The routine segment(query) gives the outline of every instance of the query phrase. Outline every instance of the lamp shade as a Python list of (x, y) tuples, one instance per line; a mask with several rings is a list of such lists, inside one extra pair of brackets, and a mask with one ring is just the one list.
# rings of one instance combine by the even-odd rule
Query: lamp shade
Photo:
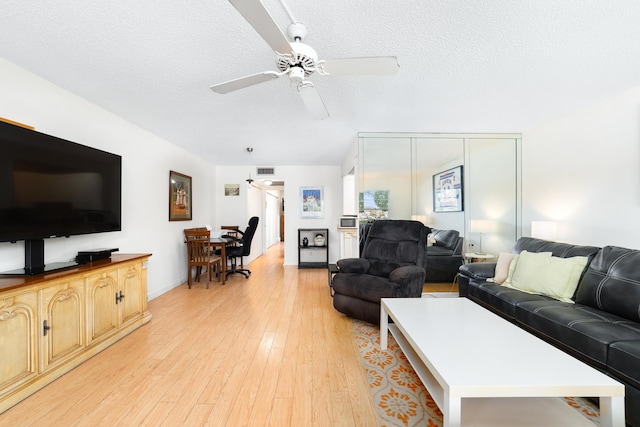
[(548, 240), (555, 240), (557, 236), (557, 223), (553, 221), (532, 221), (531, 226), (531, 236), (537, 238)]
[(473, 233), (490, 233), (495, 231), (495, 222), (491, 220), (484, 220), (479, 219), (475, 220), (470, 220), (469, 225), (469, 231)]

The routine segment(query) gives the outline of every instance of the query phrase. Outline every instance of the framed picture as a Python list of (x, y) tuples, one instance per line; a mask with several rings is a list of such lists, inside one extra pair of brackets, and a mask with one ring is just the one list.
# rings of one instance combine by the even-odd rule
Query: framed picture
[(359, 192), (359, 217), (361, 221), (366, 221), (380, 219), (389, 219), (389, 204), (390, 190), (370, 190), (370, 191)]
[(434, 175), (433, 176), (433, 205), (434, 212), (458, 212), (463, 211), (463, 166), (461, 165)]
[(170, 171), (169, 200), (169, 221), (183, 221), (192, 220), (192, 182), (191, 177), (174, 171)]
[(240, 184), (225, 184), (224, 187), (224, 192), (225, 196), (239, 196), (240, 194)]
[(300, 206), (301, 218), (324, 218), (323, 193), (323, 187), (300, 187)]

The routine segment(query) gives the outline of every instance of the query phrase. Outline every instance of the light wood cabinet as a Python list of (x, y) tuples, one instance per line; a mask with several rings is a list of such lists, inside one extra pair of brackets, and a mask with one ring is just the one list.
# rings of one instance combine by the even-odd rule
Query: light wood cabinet
[(84, 280), (77, 278), (76, 279), (57, 283), (40, 290), (40, 317), (41, 321), (39, 325), (40, 347), (40, 368), (43, 372), (73, 356), (82, 350), (85, 344), (84, 332), (85, 316)]
[(33, 291), (15, 291), (0, 294), (0, 399), (32, 380), (38, 375), (37, 361), (38, 357), (36, 328), (37, 324), (37, 293)]
[(0, 278), (0, 414), (9, 408), (139, 327), (151, 320), (151, 315), (148, 311), (146, 264), (150, 254), (116, 254), (110, 258), (69, 269), (36, 276)]
[(119, 268), (118, 273), (120, 287), (119, 292), (119, 299), (118, 303), (119, 313), (119, 325), (128, 323), (136, 319), (143, 314), (146, 306), (147, 286), (146, 287), (147, 279), (146, 274), (148, 270), (139, 268), (139, 265), (132, 264)]
[(118, 298), (118, 293), (119, 289), (118, 282), (117, 268), (114, 268), (89, 275), (87, 278), (88, 298), (87, 304), (88, 312), (88, 323), (87, 334), (88, 344), (107, 336), (118, 327), (116, 298)]

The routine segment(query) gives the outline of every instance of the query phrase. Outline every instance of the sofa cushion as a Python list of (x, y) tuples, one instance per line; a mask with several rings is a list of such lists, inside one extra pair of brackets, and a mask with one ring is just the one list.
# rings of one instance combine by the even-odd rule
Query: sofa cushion
[(498, 312), (512, 320), (515, 319), (516, 306), (521, 303), (527, 301), (554, 301), (550, 298), (542, 295), (530, 294), (513, 289), (507, 288), (498, 284), (486, 282), (478, 282), (470, 281), (467, 293), (473, 299), (485, 305), (490, 306), (493, 310)]
[(516, 320), (520, 323), (550, 339), (557, 344), (578, 356), (582, 359), (594, 364), (601, 368), (605, 368), (607, 364), (608, 348), (611, 343), (624, 340), (640, 340), (640, 325), (618, 316), (587, 306), (576, 304), (569, 304), (558, 301), (530, 301), (519, 303), (516, 308)]
[(594, 258), (586, 272), (578, 288), (576, 296), (576, 302), (606, 311), (640, 323), (640, 251), (612, 246), (606, 246)]
[(545, 295), (569, 303), (573, 303), (572, 299), (580, 278), (586, 266), (588, 259), (582, 256), (566, 258), (554, 257), (544, 253), (533, 253), (524, 250), (518, 257), (513, 272), (502, 285), (530, 293)]
[(454, 249), (458, 240), (459, 234), (458, 230), (433, 230), (432, 235), (435, 239), (434, 246), (439, 246), (451, 249)]
[(376, 303), (379, 303), (381, 298), (389, 298), (396, 297), (396, 287), (386, 278), (364, 274), (339, 273), (333, 277), (332, 286), (335, 293), (357, 298)]
[(608, 365), (611, 372), (616, 374), (619, 378), (635, 387), (640, 388), (640, 341), (622, 341), (611, 344), (609, 350), (608, 361)]

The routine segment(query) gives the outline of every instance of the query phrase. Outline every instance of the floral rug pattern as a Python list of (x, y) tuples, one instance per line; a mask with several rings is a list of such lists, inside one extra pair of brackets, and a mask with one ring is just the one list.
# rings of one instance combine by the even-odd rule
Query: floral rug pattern
[[(442, 427), (442, 414), (392, 336), (389, 335), (387, 351), (380, 351), (379, 328), (364, 322), (354, 320), (354, 332), (378, 416), (380, 427), (394, 427), (398, 426), (409, 427)], [(599, 426), (599, 411), (596, 405), (586, 399), (566, 397), (566, 402), (594, 423), (594, 425)]]

